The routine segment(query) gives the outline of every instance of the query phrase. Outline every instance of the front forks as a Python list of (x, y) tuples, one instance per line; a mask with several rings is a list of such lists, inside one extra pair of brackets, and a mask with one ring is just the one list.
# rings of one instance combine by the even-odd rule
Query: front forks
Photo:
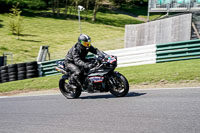
[(112, 87), (112, 88), (117, 89), (118, 87), (118, 85), (117, 81), (113, 78), (115, 77), (111, 77), (109, 80), (110, 84)]

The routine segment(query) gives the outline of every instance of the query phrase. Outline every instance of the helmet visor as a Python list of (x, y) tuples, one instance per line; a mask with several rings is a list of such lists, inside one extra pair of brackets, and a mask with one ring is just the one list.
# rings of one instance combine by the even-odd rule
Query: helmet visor
[(82, 45), (85, 47), (90, 47), (91, 46), (91, 42), (86, 42), (82, 41)]

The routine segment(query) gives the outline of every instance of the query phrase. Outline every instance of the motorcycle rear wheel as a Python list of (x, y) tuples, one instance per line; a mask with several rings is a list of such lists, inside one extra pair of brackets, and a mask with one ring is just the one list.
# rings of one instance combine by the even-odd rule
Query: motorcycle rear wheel
[(115, 83), (113, 84), (115, 85), (111, 85), (112, 87), (110, 89), (110, 93), (117, 97), (122, 97), (127, 95), (129, 91), (129, 84), (127, 80), (123, 75), (119, 73), (115, 73), (114, 77), (113, 78)]
[(66, 79), (62, 79), (62, 77), (59, 82), (59, 88), (62, 94), (68, 99), (72, 99), (79, 98), (79, 96), (80, 96), (82, 91), (81, 90), (78, 86), (75, 90), (74, 88), (73, 90), (68, 88), (67, 84), (67, 80)]

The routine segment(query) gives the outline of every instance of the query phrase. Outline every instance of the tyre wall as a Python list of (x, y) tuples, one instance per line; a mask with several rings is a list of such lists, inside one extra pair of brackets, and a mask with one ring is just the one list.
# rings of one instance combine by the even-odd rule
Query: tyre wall
[(13, 64), (6, 66), (1, 66), (0, 69), (0, 83), (8, 82), (13, 81), (27, 79), (31, 78), (38, 77), (38, 66), (36, 61), (32, 62), (22, 63), (17, 64)]

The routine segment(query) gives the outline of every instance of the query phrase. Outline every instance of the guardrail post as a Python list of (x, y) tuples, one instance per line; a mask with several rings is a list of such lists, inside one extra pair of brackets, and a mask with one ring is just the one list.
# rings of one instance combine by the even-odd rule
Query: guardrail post
[(42, 69), (42, 65), (41, 62), (38, 62), (38, 73), (39, 77), (42, 77), (43, 75)]

